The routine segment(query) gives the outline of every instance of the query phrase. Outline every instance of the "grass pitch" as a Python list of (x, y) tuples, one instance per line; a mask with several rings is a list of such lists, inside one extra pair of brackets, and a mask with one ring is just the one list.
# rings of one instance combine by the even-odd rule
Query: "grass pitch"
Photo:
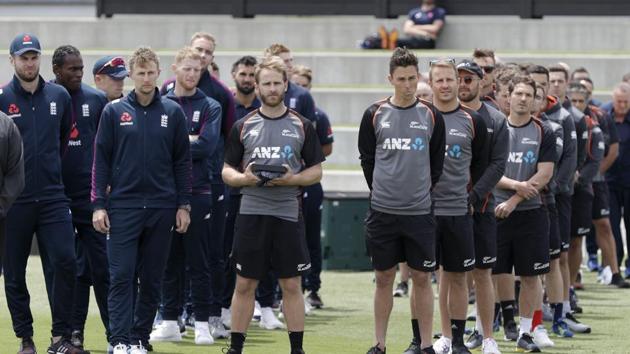
[[(308, 354), (348, 354), (365, 353), (371, 345), (373, 324), (372, 313), (373, 275), (369, 272), (329, 272), (322, 273), (323, 287), (321, 294), (326, 308), (314, 312), (306, 320), (305, 349)], [(586, 311), (578, 318), (593, 327), (592, 334), (578, 335), (572, 339), (561, 339), (552, 337), (557, 346), (543, 351), (547, 353), (630, 353), (630, 340), (628, 335), (630, 327), (630, 290), (620, 290), (607, 286), (596, 284), (593, 273), (584, 273), (587, 290), (579, 293), (581, 304)], [(28, 272), (28, 282), (31, 295), (31, 306), (35, 319), (35, 339), (39, 353), (44, 353), (49, 343), (50, 317), (39, 257), (30, 257)], [(395, 300), (388, 333), (388, 353), (401, 353), (407, 346), (411, 335), (408, 298), (399, 298)], [(248, 333), (245, 353), (250, 354), (272, 354), (289, 352), (288, 336), (285, 331), (267, 331), (261, 329), (253, 322)], [(221, 349), (227, 345), (226, 341), (220, 340), (212, 346), (201, 347), (194, 346), (191, 330), (182, 343), (154, 343), (155, 353), (174, 354), (222, 353)], [(93, 298), (86, 328), (86, 347), (94, 354), (105, 353), (106, 345), (103, 327), (98, 316), (98, 311)], [(16, 353), (19, 342), (14, 336), (4, 294), (0, 289), (0, 354)], [(502, 333), (496, 333), (503, 354), (515, 352), (514, 344), (502, 341)], [(435, 331), (439, 328), (436, 302)], [(467, 322), (468, 327), (474, 326), (472, 322)], [(3, 290), (3, 277), (0, 281)]]

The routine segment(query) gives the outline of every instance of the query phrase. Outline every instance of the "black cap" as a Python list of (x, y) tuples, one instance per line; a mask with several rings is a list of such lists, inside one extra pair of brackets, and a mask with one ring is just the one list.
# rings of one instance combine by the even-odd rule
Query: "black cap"
[(41, 48), (39, 40), (34, 35), (23, 33), (15, 37), (10, 46), (10, 55), (18, 55), (18, 56), (30, 51), (41, 53)]
[(473, 61), (466, 59), (464, 59), (456, 66), (457, 70), (463, 70), (473, 74), (475, 74), (481, 79), (483, 78), (484, 74), (483, 70), (478, 64)]

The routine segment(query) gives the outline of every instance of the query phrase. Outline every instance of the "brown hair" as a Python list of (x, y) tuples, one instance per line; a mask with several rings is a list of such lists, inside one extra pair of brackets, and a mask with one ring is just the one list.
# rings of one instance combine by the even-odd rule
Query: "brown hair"
[(475, 48), (473, 52), (473, 58), (483, 58), (487, 57), (492, 58), (494, 64), (495, 62), (496, 64), (495, 54), (494, 50), (491, 49)]
[(515, 87), (519, 84), (524, 84), (530, 86), (533, 90), (534, 96), (536, 92), (536, 82), (530, 77), (532, 76), (522, 75), (518, 75), (514, 77), (513, 77), (509, 85), (509, 89), (508, 90), (510, 94), (513, 92)]
[(149, 62), (155, 62), (159, 70), (159, 59), (156, 53), (149, 47), (138, 47), (133, 53), (129, 60), (129, 67), (132, 72), (135, 65), (144, 66)]
[(564, 74), (565, 78), (565, 79), (568, 83), (569, 77), (569, 73), (564, 66), (560, 65), (556, 64), (558, 65), (553, 65), (548, 67), (548, 69), (549, 73), (554, 72), (561, 72)]
[(415, 54), (409, 50), (405, 47), (406, 48), (397, 47), (394, 51), (390, 59), (389, 66), (389, 72), (391, 76), (397, 67), (403, 67), (412, 66), (416, 68), (416, 71), (418, 71), (418, 60)]
[(273, 43), (275, 44), (271, 44), (268, 48), (266, 48), (264, 52), (264, 56), (278, 56), (283, 53), (289, 53), (290, 49), (284, 45), (279, 43)]

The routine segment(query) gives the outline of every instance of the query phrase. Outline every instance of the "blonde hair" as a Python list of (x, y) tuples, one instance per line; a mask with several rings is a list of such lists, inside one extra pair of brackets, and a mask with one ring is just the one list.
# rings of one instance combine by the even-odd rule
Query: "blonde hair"
[(275, 71), (282, 74), (284, 83), (288, 80), (287, 73), (287, 68), (283, 61), (280, 57), (276, 56), (268, 56), (263, 59), (262, 62), (257, 65), (255, 71), (255, 79), (256, 83), (259, 83), (259, 79), (261, 71), (265, 69)]
[(284, 45), (279, 43), (275, 43), (271, 45), (264, 51), (264, 56), (278, 56), (283, 53), (289, 53), (290, 49)]
[(185, 59), (188, 59), (197, 60), (201, 61), (201, 57), (197, 51), (188, 46), (185, 47), (179, 50), (175, 57), (175, 64), (178, 64)]
[(191, 45), (197, 39), (201, 38), (211, 42), (215, 48), (216, 46), (216, 40), (214, 36), (209, 33), (205, 32), (197, 32), (192, 35), (190, 42)]
[(157, 66), (159, 70), (159, 59), (156, 53), (149, 47), (138, 47), (133, 53), (129, 60), (129, 67), (132, 72), (135, 65), (144, 66), (150, 62), (154, 62)]
[(438, 59), (432, 62), (431, 62), (430, 66), (429, 75), (429, 81), (433, 80), (432, 79), (432, 73), (434, 68), (451, 68), (453, 71), (456, 78), (457, 78), (458, 74), (458, 73), (454, 60), (446, 58), (441, 58), (443, 59)]
[(302, 76), (306, 78), (311, 84), (312, 80), (312, 70), (308, 67), (304, 65), (295, 65), (292, 71), (292, 75)]

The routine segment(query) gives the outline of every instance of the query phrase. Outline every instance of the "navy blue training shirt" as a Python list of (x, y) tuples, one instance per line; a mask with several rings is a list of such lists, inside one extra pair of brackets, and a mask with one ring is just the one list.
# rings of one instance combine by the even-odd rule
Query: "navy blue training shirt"
[[(186, 117), (177, 103), (160, 96), (156, 87), (154, 98), (147, 107), (140, 105), (136, 98), (135, 90), (125, 97), (111, 102), (106, 106), (102, 114), (96, 139), (92, 183), (91, 199), (95, 209), (104, 208), (108, 199), (110, 208), (173, 208), (190, 203), (192, 173), (190, 147)], [(106, 190), (108, 185), (112, 187), (108, 196)]]
[(316, 108), (315, 113), (316, 118), (314, 122), (318, 138), (321, 145), (326, 145), (334, 143), (334, 137), (330, 122), (328, 117), (326, 113), (318, 108)]
[(26, 203), (40, 201), (67, 200), (64, 190), (61, 159), (66, 147), (72, 124), (70, 95), (62, 86), (47, 82), (40, 76), (37, 88), (33, 94), (24, 90), (15, 75), (12, 80), (4, 87), (0, 88), (0, 110), (10, 117), (19, 129), (24, 145), (25, 188), (15, 203)]
[(289, 108), (295, 111), (312, 122), (316, 120), (315, 105), (314, 101), (308, 90), (300, 86), (289, 81), (287, 90), (285, 94), (284, 101), (285, 105)]
[(197, 89), (195, 93), (191, 96), (185, 96), (177, 97), (173, 89), (166, 94), (166, 98), (170, 99), (180, 105), (186, 117), (188, 125), (188, 134), (198, 136), (197, 140), (191, 141), (190, 146), (192, 162), (192, 192), (194, 195), (201, 194), (211, 194), (211, 185), (210, 172), (208, 164), (208, 159), (214, 154), (220, 134), (220, 126), (222, 110), (220, 104), (215, 100), (206, 96), (202, 91)]

